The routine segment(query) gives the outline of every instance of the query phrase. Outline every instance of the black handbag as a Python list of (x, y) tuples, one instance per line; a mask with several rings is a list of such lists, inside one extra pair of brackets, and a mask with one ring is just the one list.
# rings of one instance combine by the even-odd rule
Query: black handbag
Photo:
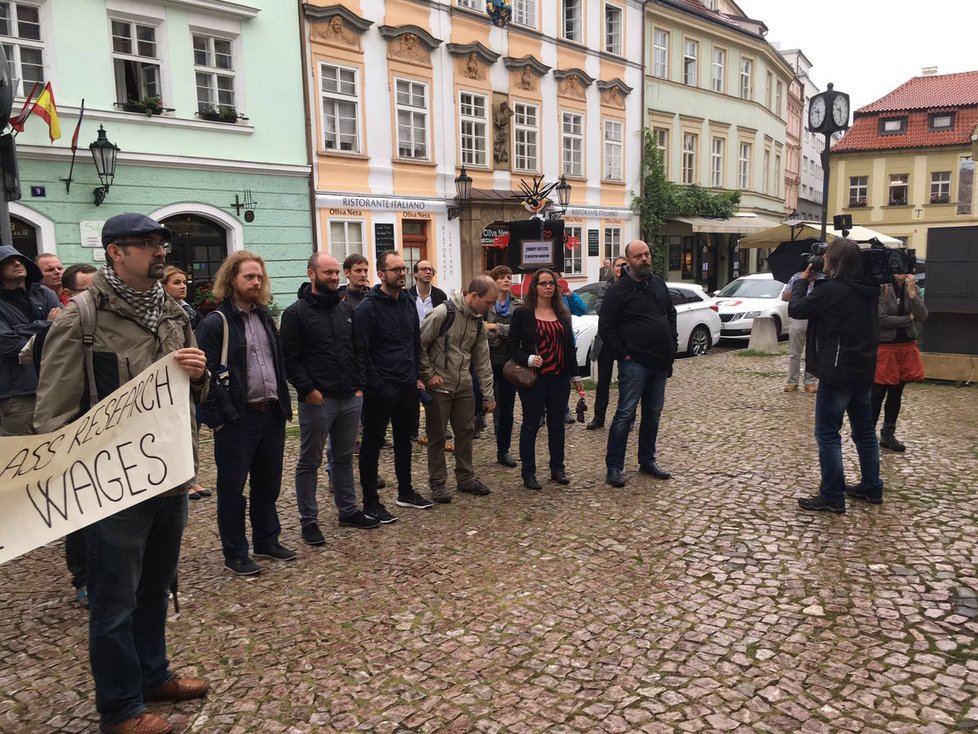
[(209, 426), (217, 432), (224, 424), (237, 422), (240, 418), (230, 393), (229, 386), (228, 349), (229, 329), (226, 317), (220, 310), (216, 312), (223, 322), (223, 334), (220, 361), (215, 371), (214, 378), (210, 387), (210, 398), (215, 408), (207, 412), (206, 421)]
[(518, 388), (529, 388), (533, 386), (537, 379), (538, 373), (537, 369), (525, 366), (518, 363), (513, 359), (509, 359), (503, 366), (503, 376)]

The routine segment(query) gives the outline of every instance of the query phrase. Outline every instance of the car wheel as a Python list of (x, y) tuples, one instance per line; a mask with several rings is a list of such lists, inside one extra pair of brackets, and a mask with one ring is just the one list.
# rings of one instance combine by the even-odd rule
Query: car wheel
[(772, 321), (775, 329), (776, 337), (779, 341), (782, 337), (782, 325), (779, 316), (773, 314)]
[(690, 334), (687, 350), (687, 355), (692, 357), (705, 355), (710, 347), (710, 336), (708, 330), (702, 325), (697, 325)]

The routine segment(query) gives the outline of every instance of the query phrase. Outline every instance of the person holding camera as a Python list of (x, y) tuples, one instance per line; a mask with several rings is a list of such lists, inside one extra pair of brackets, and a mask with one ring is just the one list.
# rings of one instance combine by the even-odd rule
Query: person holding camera
[[(815, 411), (815, 437), (819, 452), (821, 484), (817, 495), (797, 499), (799, 506), (805, 510), (845, 513), (845, 495), (875, 504), (882, 503), (883, 485), (879, 475), (879, 451), (872, 414), (871, 393), (876, 367), (879, 326), (877, 307), (880, 290), (879, 285), (862, 281), (863, 267), (860, 249), (854, 241), (842, 237), (829, 244), (824, 253), (823, 270), (829, 277), (816, 283), (809, 295), (809, 284), (817, 279), (815, 267), (810, 263), (793, 287), (789, 308), (789, 317), (809, 320), (806, 349), (806, 366), (819, 380)], [(857, 486), (846, 488), (840, 434), (844, 414), (848, 414), (852, 438), (857, 450), (862, 478)]]

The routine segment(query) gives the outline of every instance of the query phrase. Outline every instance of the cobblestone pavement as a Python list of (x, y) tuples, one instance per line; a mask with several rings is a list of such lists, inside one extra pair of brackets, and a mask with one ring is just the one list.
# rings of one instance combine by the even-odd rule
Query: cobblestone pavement
[[(169, 624), (170, 655), (177, 670), (207, 676), (214, 687), (206, 700), (151, 706), (185, 732), (770, 732), (943, 732), (978, 728), (978, 545), (978, 419), (978, 389), (924, 383), (908, 387), (898, 431), (908, 453), (884, 453), (885, 504), (851, 506), (845, 516), (800, 513), (794, 498), (817, 487), (818, 473), (812, 430), (814, 397), (780, 390), (787, 357), (747, 357), (720, 349), (703, 358), (681, 360), (669, 384), (658, 458), (675, 476), (665, 483), (635, 473), (634, 445), (629, 447), (628, 486), (616, 491), (603, 484), (606, 431), (588, 432), (576, 424), (568, 432), (569, 488), (549, 482), (537, 494), (520, 488), (517, 471), (496, 466), (491, 437), (476, 442), (483, 480), (495, 490), (490, 497), (456, 496), (453, 504), (424, 511), (397, 508), (400, 522), (371, 531), (338, 529), (328, 493), (321, 503), (326, 546), (311, 549), (300, 540), (291, 477), (298, 439), (290, 437), (281, 510), (284, 543), (300, 550), (298, 562), (271, 566), (255, 579), (232, 578), (223, 570), (212, 499), (193, 503), (181, 561), (181, 612)], [(59, 542), (0, 568), (0, 731), (22, 733), (94, 731), (98, 727), (87, 663), (85, 613), (73, 601)], [(850, 445), (845, 456), (852, 479), (857, 465)], [(420, 446), (414, 466), (424, 485)], [(388, 450), (382, 472), (392, 478)]]

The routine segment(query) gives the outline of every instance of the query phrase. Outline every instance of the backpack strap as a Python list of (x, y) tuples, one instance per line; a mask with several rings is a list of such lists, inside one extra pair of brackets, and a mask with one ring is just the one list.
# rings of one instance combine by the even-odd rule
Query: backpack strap
[(446, 317), (441, 326), (439, 332), (439, 336), (443, 338), (443, 346), (445, 358), (445, 368), (447, 372), (449, 364), (449, 348), (448, 350), (449, 340), (448, 333), (454, 322), (456, 315), (456, 308), (454, 303), (449, 299), (444, 302), (446, 309)]
[(95, 375), (93, 354), (94, 336), (96, 329), (96, 316), (97, 310), (94, 303), (94, 297), (87, 290), (73, 296), (69, 301), (76, 304), (79, 312), (85, 365), (89, 391), (89, 409), (93, 408), (99, 401)]

